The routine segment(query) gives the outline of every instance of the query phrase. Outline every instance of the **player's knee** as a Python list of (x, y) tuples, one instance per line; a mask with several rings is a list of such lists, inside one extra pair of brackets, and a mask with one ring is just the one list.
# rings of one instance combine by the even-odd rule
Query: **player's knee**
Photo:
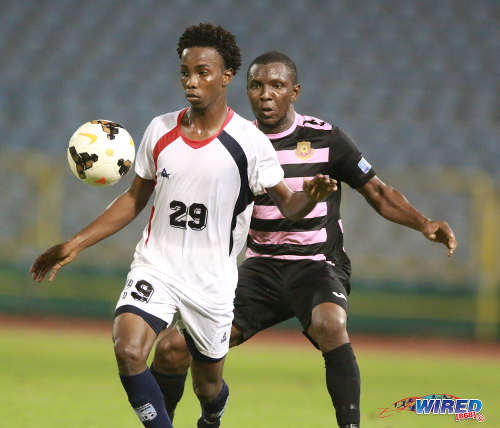
[(125, 374), (129, 374), (136, 371), (146, 363), (146, 358), (143, 350), (140, 345), (132, 343), (128, 343), (124, 341), (116, 340), (114, 344), (114, 349), (117, 362), (121, 373)]
[(183, 338), (181, 336), (181, 340), (175, 340), (166, 339), (159, 342), (156, 347), (154, 361), (154, 367), (159, 370), (166, 373), (173, 371), (186, 371), (189, 367), (191, 359), (188, 349)]
[(312, 321), (312, 329), (315, 334), (314, 335), (320, 340), (327, 338), (334, 338), (345, 334), (346, 330), (346, 318), (342, 316), (328, 316), (330, 317), (325, 317)]

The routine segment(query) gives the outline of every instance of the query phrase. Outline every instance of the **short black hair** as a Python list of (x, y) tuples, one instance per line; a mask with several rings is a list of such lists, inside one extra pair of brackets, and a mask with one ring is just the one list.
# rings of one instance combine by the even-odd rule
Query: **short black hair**
[(292, 83), (295, 85), (298, 81), (298, 77), (297, 68), (295, 63), (290, 57), (283, 53), (276, 51), (269, 51), (255, 58), (250, 64), (247, 71), (247, 80), (248, 80), (250, 68), (256, 64), (260, 64), (265, 65), (271, 63), (279, 63), (284, 64), (288, 68), (292, 75)]
[(223, 57), (225, 69), (231, 69), (235, 75), (241, 65), (241, 55), (239, 47), (236, 43), (235, 36), (221, 26), (216, 26), (209, 23), (200, 23), (199, 25), (195, 25), (187, 28), (179, 39), (178, 43), (177, 52), (180, 59), (184, 49), (192, 47), (213, 47)]

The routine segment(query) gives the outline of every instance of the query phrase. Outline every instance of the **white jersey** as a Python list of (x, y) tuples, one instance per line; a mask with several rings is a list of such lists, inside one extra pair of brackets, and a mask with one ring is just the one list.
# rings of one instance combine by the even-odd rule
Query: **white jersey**
[(137, 245), (131, 268), (147, 267), (162, 274), (169, 284), (180, 292), (195, 298), (214, 308), (226, 309), (232, 305), (237, 279), (236, 258), (246, 241), (255, 195), (263, 193), (265, 188), (273, 187), (283, 179), (283, 172), (274, 149), (267, 137), (251, 123), (229, 109), (227, 117), (218, 135), (202, 141), (193, 141), (182, 135), (180, 129), (181, 118), (187, 109), (155, 117), (146, 130), (136, 157), (135, 171), (141, 178), (155, 180), (154, 204), (142, 238)]

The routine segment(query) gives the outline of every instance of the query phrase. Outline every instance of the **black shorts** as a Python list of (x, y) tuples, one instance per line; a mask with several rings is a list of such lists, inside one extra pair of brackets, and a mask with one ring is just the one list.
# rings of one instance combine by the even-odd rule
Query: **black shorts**
[(239, 278), (236, 292), (233, 324), (242, 332), (244, 341), (265, 329), (296, 316), (306, 332), (311, 322), (312, 309), (320, 303), (332, 302), (342, 307), (347, 312), (347, 296), (350, 291), (349, 274), (340, 269), (326, 262), (306, 260), (292, 261), (260, 257), (254, 257), (245, 260), (239, 267)]

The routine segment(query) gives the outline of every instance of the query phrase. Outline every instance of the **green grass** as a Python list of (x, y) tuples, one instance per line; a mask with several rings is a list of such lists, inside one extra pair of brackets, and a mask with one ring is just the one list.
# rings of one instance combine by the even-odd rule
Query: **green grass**
[[(141, 426), (128, 404), (117, 374), (110, 339), (93, 334), (52, 332), (10, 331), (2, 329), (0, 333), (0, 374), (2, 418), (9, 426), (27, 428), (137, 428)], [(226, 362), (225, 377), (230, 387), (230, 400), (223, 422), (223, 428), (255, 428), (332, 427), (336, 426), (331, 404), (324, 383), (324, 370), (321, 355), (312, 349), (266, 347), (249, 344), (231, 351)], [(500, 426), (500, 375), (499, 364), (491, 360), (476, 360), (424, 357), (393, 356), (387, 353), (360, 352), (358, 356), (362, 378), (362, 427), (444, 428), (458, 426), (452, 416), (420, 416), (406, 411), (385, 419), (377, 419), (377, 408), (389, 407), (396, 400), (415, 394), (450, 393), (463, 398), (482, 398), (488, 426)], [(176, 415), (176, 428), (193, 427), (199, 414), (199, 407), (189, 383)], [(477, 422), (460, 422), (466, 424)]]

